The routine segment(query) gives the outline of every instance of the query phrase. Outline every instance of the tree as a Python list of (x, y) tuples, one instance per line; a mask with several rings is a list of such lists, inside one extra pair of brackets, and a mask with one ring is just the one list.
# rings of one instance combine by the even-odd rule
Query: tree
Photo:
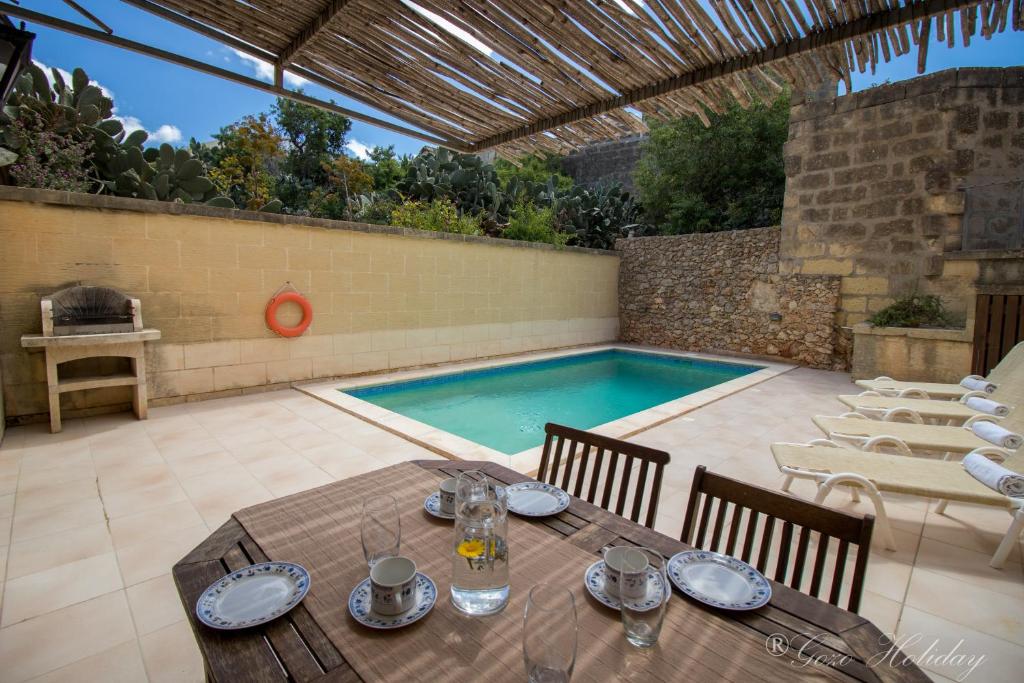
[(235, 123), (225, 127), (214, 136), (218, 143), (213, 155), (217, 164), (210, 172), (210, 178), (219, 191), (232, 198), (236, 205), (252, 209), (258, 209), (269, 202), (272, 196), (274, 176), (273, 164), (282, 157), (282, 138), (266, 114), (262, 113), (257, 116), (247, 116)]
[(556, 189), (561, 190), (567, 190), (574, 185), (572, 178), (562, 172), (560, 157), (546, 153), (543, 158), (531, 155), (519, 159), (520, 167), (502, 158), (497, 159), (495, 163), (495, 169), (502, 187), (507, 187), (510, 180), (514, 177), (518, 177), (520, 182), (545, 183), (554, 176)]
[(674, 234), (751, 228), (773, 225), (780, 221), (784, 190), (783, 146), (788, 134), (789, 96), (785, 92), (770, 105), (756, 103), (745, 109), (734, 103), (722, 115), (707, 112), (712, 124), (706, 128), (695, 116), (654, 123), (634, 176), (648, 221), (657, 225), (662, 232)]
[(373, 180), (372, 189), (376, 191), (385, 191), (395, 188), (399, 180), (405, 176), (410, 160), (408, 156), (396, 157), (393, 144), (386, 147), (376, 146), (369, 152), (369, 162), (366, 167)]
[(285, 171), (305, 180), (322, 178), (322, 164), (343, 154), (347, 135), (351, 128), (351, 121), (345, 116), (289, 99), (278, 97), (271, 110), (277, 126), (287, 145), (287, 157), (284, 165)]

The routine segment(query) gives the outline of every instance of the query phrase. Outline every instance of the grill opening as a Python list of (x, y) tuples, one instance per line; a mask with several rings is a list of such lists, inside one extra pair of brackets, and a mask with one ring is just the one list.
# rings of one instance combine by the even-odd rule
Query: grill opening
[(116, 289), (108, 287), (78, 285), (61, 290), (43, 299), (50, 301), (54, 335), (123, 332), (133, 331), (135, 314), (131, 298)]

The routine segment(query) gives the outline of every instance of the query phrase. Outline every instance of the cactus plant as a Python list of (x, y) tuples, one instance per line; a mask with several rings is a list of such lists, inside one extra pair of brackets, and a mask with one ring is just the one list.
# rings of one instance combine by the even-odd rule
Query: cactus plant
[[(206, 176), (204, 165), (185, 148), (176, 149), (165, 143), (156, 148), (142, 148), (149, 135), (142, 129), (127, 133), (121, 121), (113, 117), (113, 103), (98, 86), (92, 84), (84, 70), (76, 67), (69, 85), (57, 69), (52, 69), (52, 82), (41, 68), (32, 64), (20, 75), (8, 104), (0, 114), (0, 165), (12, 164), (26, 144), (16, 133), (15, 120), (32, 115), (40, 118), (47, 129), (90, 143), (89, 166), (97, 191), (118, 195), (164, 201), (207, 202), (217, 197), (213, 184)], [(235, 205), (228, 198), (218, 198), (217, 206)]]

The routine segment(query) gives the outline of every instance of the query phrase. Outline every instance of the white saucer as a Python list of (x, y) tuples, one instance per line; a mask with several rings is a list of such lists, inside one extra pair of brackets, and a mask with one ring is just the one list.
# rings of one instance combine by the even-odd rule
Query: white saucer
[(567, 509), (570, 503), (570, 497), (565, 491), (553, 485), (535, 481), (514, 484), (506, 487), (507, 502), (509, 511), (522, 516), (539, 517), (554, 515)]
[(442, 512), (440, 508), (440, 498), (438, 492), (435, 492), (425, 499), (423, 506), (426, 511), (433, 516), (441, 519), (450, 520), (454, 520), (456, 515)]
[(210, 627), (225, 630), (235, 630), (254, 626), (268, 622), (287, 612), (300, 602), (309, 590), (310, 578), (306, 569), (296, 564), (281, 562), (268, 562), (249, 566), (234, 572), (215, 582), (204, 591), (197, 601), (196, 613), (199, 620)]
[(738, 611), (758, 609), (770, 601), (772, 594), (771, 585), (764, 575), (746, 563), (734, 557), (710, 551), (694, 550), (679, 553), (670, 558), (668, 565), (669, 579), (685, 594), (707, 605), (719, 608)]
[(386, 630), (400, 628), (416, 622), (428, 613), (436, 602), (437, 590), (433, 581), (423, 573), (417, 571), (416, 578), (416, 605), (405, 612), (395, 615), (381, 615), (372, 611), (371, 604), (371, 597), (370, 578), (368, 577), (358, 584), (351, 593), (348, 600), (348, 608), (354, 619), (365, 626), (370, 628)]
[[(602, 604), (612, 609), (619, 610), (621, 606), (620, 599), (605, 592), (605, 564), (603, 560), (599, 560), (588, 567), (585, 573), (584, 582), (589, 593)], [(645, 609), (656, 607), (664, 595), (665, 587), (662, 583), (661, 576), (658, 571), (648, 568), (647, 593), (643, 605)]]

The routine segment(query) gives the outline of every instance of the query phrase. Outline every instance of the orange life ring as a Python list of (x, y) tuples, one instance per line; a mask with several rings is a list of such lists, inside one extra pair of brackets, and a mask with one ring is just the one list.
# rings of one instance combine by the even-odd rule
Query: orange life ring
[[(302, 335), (312, 322), (313, 314), (310, 302), (298, 292), (292, 291), (287, 291), (273, 296), (267, 306), (265, 314), (266, 323), (271, 330), (283, 337), (296, 337)], [(302, 319), (297, 325), (290, 327), (281, 325), (275, 317), (279, 306), (287, 302), (294, 302), (302, 308)]]

